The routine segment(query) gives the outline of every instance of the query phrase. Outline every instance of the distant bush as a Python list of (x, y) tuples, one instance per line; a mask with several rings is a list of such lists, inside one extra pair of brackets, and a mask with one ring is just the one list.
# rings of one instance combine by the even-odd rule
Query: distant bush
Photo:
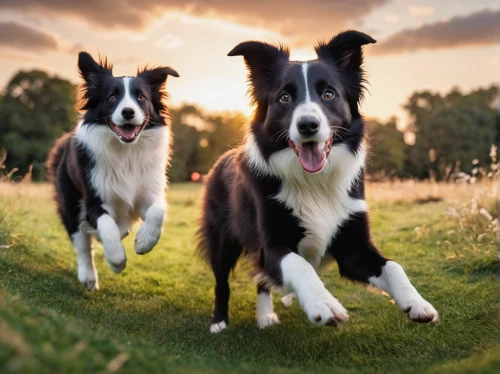
[(3, 93), (3, 98), (0, 102), (0, 147), (8, 150), (8, 156), (4, 163), (8, 171), (17, 168), (22, 176), (32, 171), (33, 178), (39, 180), (45, 177), (45, 161), (49, 150), (57, 138), (75, 126), (77, 118), (77, 114), (74, 109), (76, 98), (76, 89), (72, 83), (64, 79), (53, 77), (42, 71), (34, 70), (28, 72), (20, 71), (9, 82)]
[(414, 144), (408, 147), (405, 165), (405, 171), (418, 178), (426, 178), (431, 177), (441, 180), (449, 175), (455, 168), (458, 161), (460, 170), (470, 175), (475, 168), (486, 167), (490, 160), (490, 151), (491, 145), (499, 143), (500, 137), (498, 130), (500, 123), (500, 116), (497, 109), (498, 103), (498, 86), (493, 86), (487, 89), (480, 89), (463, 95), (457, 88), (445, 95), (435, 94), (428, 91), (414, 93), (404, 106), (411, 118), (411, 124), (405, 131), (413, 138)]

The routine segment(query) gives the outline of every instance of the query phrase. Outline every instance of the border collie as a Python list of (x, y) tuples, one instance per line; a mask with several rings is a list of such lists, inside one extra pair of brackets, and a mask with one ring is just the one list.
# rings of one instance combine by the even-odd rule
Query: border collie
[(94, 262), (94, 253), (91, 247), (91, 235), (103, 243), (105, 259), (113, 271), (118, 273), (124, 270), (127, 258), (121, 241), (128, 234), (131, 227), (140, 217), (143, 221), (135, 237), (135, 251), (139, 254), (149, 253), (159, 240), (167, 206), (165, 196), (167, 182), (166, 172), (169, 156), (170, 134), (167, 109), (164, 102), (166, 98), (165, 85), (168, 75), (179, 77), (177, 72), (169, 67), (145, 68), (134, 77), (113, 77), (112, 66), (105, 59), (97, 63), (87, 52), (80, 52), (78, 62), (79, 70), (84, 82), (80, 89), (82, 98), (79, 109), (85, 111), (82, 121), (75, 130), (59, 139), (50, 154), (47, 163), (50, 179), (55, 185), (58, 210), (77, 254), (78, 266), (78, 280), (92, 290), (99, 290), (98, 277)]
[[(210, 331), (215, 333), (227, 328), (229, 293), (228, 276), (244, 249), (256, 266), (257, 282), (257, 326), (263, 328), (280, 322), (274, 312), (270, 289), (276, 285), (294, 294), (311, 322), (321, 325), (334, 326), (348, 319), (347, 311), (325, 287), (316, 272), (332, 258), (337, 261), (341, 275), (349, 279), (370, 284), (389, 293), (400, 309), (416, 322), (429, 322), (437, 320), (438, 314), (431, 304), (422, 298), (410, 282), (400, 264), (383, 257), (371, 240), (367, 207), (364, 196), (364, 170), (366, 151), (364, 140), (364, 122), (359, 112), (359, 105), (364, 89), (362, 45), (376, 42), (370, 36), (356, 31), (347, 31), (337, 35), (330, 42), (316, 45), (317, 60), (304, 62), (290, 61), (288, 48), (254, 41), (243, 42), (230, 51), (228, 56), (243, 56), (249, 72), (249, 91), (256, 109), (243, 145), (228, 152), (219, 159), (208, 176), (200, 231), (200, 249), (211, 265), (215, 278), (215, 304)], [(285, 297), (283, 303), (291, 301), (291, 297)]]

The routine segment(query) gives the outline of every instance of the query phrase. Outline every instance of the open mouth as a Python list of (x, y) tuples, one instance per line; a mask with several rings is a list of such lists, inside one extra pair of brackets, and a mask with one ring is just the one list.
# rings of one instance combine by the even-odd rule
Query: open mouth
[(110, 120), (107, 121), (109, 128), (124, 142), (129, 143), (134, 141), (147, 124), (148, 120), (147, 119), (140, 125), (127, 124), (120, 126), (116, 125)]
[(298, 156), (300, 164), (305, 171), (309, 173), (319, 173), (324, 167), (328, 158), (331, 148), (333, 139), (329, 138), (327, 142), (320, 142), (314, 141), (302, 143), (294, 143), (292, 140), (288, 139), (289, 144), (292, 149)]

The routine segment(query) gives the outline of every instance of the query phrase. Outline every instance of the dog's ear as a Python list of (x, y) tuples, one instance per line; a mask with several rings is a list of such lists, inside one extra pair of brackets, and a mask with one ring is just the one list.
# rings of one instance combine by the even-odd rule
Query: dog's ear
[(102, 77), (106, 75), (112, 75), (112, 65), (105, 58), (100, 60), (99, 63), (95, 61), (89, 53), (85, 52), (80, 52), (78, 58), (78, 65), (81, 77), (83, 78), (89, 87), (98, 86), (102, 80)]
[(78, 58), (78, 65), (80, 74), (85, 82), (80, 88), (80, 101), (78, 107), (82, 110), (86, 110), (94, 108), (98, 105), (100, 97), (100, 90), (101, 84), (106, 76), (112, 76), (112, 64), (109, 63), (106, 58), (101, 59), (98, 64), (88, 52), (80, 52)]
[(364, 95), (366, 81), (362, 67), (363, 62), (362, 45), (376, 42), (372, 37), (360, 32), (350, 30), (339, 34), (333, 38), (327, 43), (320, 43), (315, 47), (318, 58), (331, 62), (342, 71), (341, 78), (347, 94), (347, 100), (353, 117), (359, 116), (359, 110), (358, 106)]
[(173, 69), (169, 67), (163, 67), (149, 68), (146, 66), (145, 68), (137, 72), (137, 77), (145, 80), (155, 91), (159, 91), (163, 89), (165, 85), (168, 76), (179, 77), (179, 74)]
[(152, 89), (152, 102), (156, 112), (160, 114), (164, 114), (167, 113), (165, 102), (167, 95), (165, 88), (166, 82), (168, 76), (179, 77), (179, 74), (173, 69), (169, 67), (162, 67), (150, 68), (146, 66), (143, 70), (138, 70), (137, 77), (144, 80)]
[(243, 56), (247, 67), (249, 71), (249, 80), (251, 84), (250, 92), (254, 102), (262, 102), (265, 100), (277, 66), (289, 60), (289, 50), (283, 46), (275, 46), (265, 43), (254, 41), (248, 41), (239, 44), (228, 53), (228, 56)]
[(319, 43), (315, 49), (318, 57), (322, 59), (331, 60), (341, 69), (349, 73), (359, 71), (360, 68), (363, 62), (363, 57), (361, 47), (364, 45), (377, 42), (375, 40), (366, 34), (354, 30), (350, 30), (338, 34), (327, 43)]

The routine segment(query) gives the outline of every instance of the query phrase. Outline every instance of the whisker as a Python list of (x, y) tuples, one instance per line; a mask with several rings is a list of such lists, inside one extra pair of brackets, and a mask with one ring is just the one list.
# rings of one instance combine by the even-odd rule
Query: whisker
[(100, 118), (93, 119), (96, 121), (99, 121), (103, 119), (108, 119), (112, 116), (111, 115), (107, 115), (109, 116), (105, 116)]
[(283, 129), (279, 131), (269, 138), (272, 139), (274, 137), (276, 137), (276, 143), (277, 143), (282, 140), (286, 135), (287, 137), (288, 131), (287, 129)]
[(280, 130), (270, 137), (270, 139), (271, 139), (276, 136), (279, 136), (277, 137), (281, 136), (281, 134), (285, 131), (287, 130), (283, 129), (281, 130)]
[(276, 142), (278, 142), (284, 140), (288, 137), (288, 132), (283, 132), (283, 134), (282, 134), (277, 138)]

